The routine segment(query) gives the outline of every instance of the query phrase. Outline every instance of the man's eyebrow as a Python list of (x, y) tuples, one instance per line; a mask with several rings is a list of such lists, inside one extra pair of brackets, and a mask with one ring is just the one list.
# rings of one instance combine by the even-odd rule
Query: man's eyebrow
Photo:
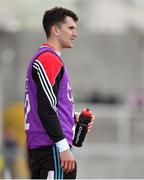
[(69, 28), (74, 29), (76, 29), (76, 27), (72, 25), (70, 25)]

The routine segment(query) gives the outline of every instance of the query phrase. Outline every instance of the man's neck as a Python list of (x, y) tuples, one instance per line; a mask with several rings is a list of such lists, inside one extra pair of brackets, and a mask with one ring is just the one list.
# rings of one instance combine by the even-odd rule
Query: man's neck
[(47, 40), (47, 44), (48, 44), (56, 50), (54, 51), (57, 51), (60, 55), (62, 53), (62, 49), (58, 43), (59, 42), (49, 39)]

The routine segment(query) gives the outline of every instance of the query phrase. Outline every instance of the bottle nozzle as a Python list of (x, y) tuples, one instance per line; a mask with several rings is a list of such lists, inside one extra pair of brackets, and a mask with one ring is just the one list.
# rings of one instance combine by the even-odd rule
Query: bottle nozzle
[(92, 115), (92, 111), (88, 108), (84, 109), (83, 108), (82, 114), (86, 116), (87, 117), (93, 116)]

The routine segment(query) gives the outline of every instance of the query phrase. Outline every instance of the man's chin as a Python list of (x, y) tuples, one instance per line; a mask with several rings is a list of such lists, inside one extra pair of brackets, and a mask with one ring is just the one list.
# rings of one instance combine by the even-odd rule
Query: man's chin
[(68, 46), (66, 47), (68, 48), (72, 48), (73, 46), (73, 44), (72, 44)]

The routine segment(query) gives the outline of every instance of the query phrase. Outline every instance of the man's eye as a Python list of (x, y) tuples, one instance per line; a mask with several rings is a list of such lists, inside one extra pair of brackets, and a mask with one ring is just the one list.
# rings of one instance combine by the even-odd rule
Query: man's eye
[(69, 29), (73, 30), (75, 28), (73, 27), (69, 27)]

